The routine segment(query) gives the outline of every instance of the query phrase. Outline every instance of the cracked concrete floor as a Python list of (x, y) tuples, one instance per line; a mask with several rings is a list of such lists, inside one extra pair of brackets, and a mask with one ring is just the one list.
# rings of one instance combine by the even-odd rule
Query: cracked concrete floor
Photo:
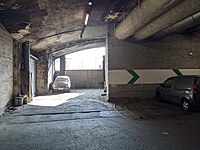
[(17, 110), (5, 113), (5, 116), (0, 116), (0, 150), (28, 150), (32, 149), (37, 150), (49, 150), (53, 149), (64, 150), (144, 150), (200, 150), (200, 112), (190, 113), (184, 113), (179, 107), (163, 103), (157, 103), (153, 101), (141, 101), (127, 102), (112, 104), (105, 101), (105, 98), (100, 96), (102, 90), (73, 90), (69, 93), (60, 93), (36, 97), (33, 102), (23, 107), (17, 107)]

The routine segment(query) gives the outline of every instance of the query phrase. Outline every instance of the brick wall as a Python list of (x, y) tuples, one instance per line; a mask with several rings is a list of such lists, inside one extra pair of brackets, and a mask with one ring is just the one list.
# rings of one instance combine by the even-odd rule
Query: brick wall
[[(72, 88), (101, 88), (103, 85), (103, 70), (66, 70), (64, 74), (69, 76), (71, 80), (71, 84)], [(59, 72), (56, 72), (57, 75), (59, 75)]]
[(1, 114), (8, 102), (12, 99), (13, 95), (13, 41), (10, 35), (9, 34), (0, 24), (0, 63), (1, 61), (0, 66), (0, 114)]
[[(154, 41), (134, 42), (130, 40), (123, 41), (119, 40), (115, 37), (113, 32), (114, 28), (111, 23), (108, 28), (107, 43), (106, 42), (107, 48), (107, 64), (108, 72), (111, 70), (126, 70), (143, 69), (141, 70), (150, 69), (200, 69), (200, 54), (199, 50), (200, 44), (200, 40), (194, 36), (191, 37), (191, 50), (190, 47), (190, 37), (188, 36), (175, 35), (167, 37), (164, 39), (158, 41)], [(108, 89), (109, 95), (109, 99), (111, 100), (129, 98), (140, 98), (149, 97), (147, 98), (153, 97), (156, 88), (159, 84), (150, 83), (152, 84), (120, 84), (122, 85), (115, 84), (110, 84)], [(191, 51), (193, 52), (193, 56), (190, 56), (189, 53)], [(109, 75), (108, 78), (108, 83), (109, 81)]]

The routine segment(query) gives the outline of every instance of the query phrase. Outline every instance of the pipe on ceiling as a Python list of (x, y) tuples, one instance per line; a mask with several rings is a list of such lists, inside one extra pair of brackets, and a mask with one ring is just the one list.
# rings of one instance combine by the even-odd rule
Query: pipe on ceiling
[(152, 37), (156, 39), (165, 37), (166, 36), (170, 34), (178, 34), (183, 32), (184, 31), (197, 25), (200, 24), (200, 12), (196, 13), (191, 16), (190, 16), (183, 20), (159, 32), (152, 36)]
[(186, 0), (184, 1), (178, 5), (174, 7), (149, 24), (134, 34), (133, 37), (137, 40), (142, 40), (147, 38), (170, 26), (171, 26), (176, 23), (182, 20), (183, 20), (189, 16), (200, 11), (200, 1), (198, 0)]
[(131, 11), (131, 12), (117, 27), (115, 31), (115, 36), (119, 39), (123, 40), (127, 38), (136, 33), (136, 32), (144, 27), (166, 12), (174, 7), (180, 3), (184, 1), (185, 0), (144, 0), (146, 1), (142, 1), (141, 4)]

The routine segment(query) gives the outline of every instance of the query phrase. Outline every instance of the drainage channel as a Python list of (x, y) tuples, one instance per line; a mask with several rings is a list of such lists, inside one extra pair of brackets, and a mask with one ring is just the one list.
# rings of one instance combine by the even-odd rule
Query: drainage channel
[(44, 115), (56, 115), (69, 114), (82, 113), (93, 113), (97, 112), (98, 113), (102, 111), (99, 110), (92, 110), (88, 111), (76, 111), (62, 112), (48, 113), (37, 113), (33, 114), (35, 113), (31, 114), (24, 114), (19, 116), (36, 116), (39, 115), (37, 116), (41, 115), (39, 116)]

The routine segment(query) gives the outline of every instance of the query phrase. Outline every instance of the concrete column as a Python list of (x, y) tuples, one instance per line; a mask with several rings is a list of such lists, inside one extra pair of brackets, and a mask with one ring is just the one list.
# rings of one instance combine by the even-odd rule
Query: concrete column
[(102, 61), (103, 69), (103, 80), (105, 83), (105, 54), (103, 57), (103, 63)]
[(63, 56), (61, 56), (60, 59), (60, 75), (65, 75), (65, 55)]
[(23, 63), (24, 67), (23, 70), (25, 71), (29, 71), (29, 67), (30, 55), (30, 47), (29, 42), (24, 42), (22, 46), (22, 51)]
[(53, 56), (49, 56), (48, 61), (48, 85), (49, 91), (52, 90), (52, 83), (56, 76), (55, 71), (55, 63), (52, 57)]
[(21, 69), (21, 63), (22, 55), (21, 57), (22, 51), (22, 47), (21, 43), (20, 43), (16, 41), (14, 41), (13, 52), (13, 64), (14, 62), (13, 67), (13, 93), (14, 97), (19, 96), (20, 93), (21, 95), (21, 77), (20, 73)]
[(32, 99), (32, 92), (31, 87), (32, 89), (31, 85), (30, 74), (29, 66), (30, 58), (30, 47), (29, 42), (24, 42), (22, 45), (22, 69), (21, 73), (22, 89), (21, 94), (29, 96), (28, 97), (28, 101), (31, 101)]
[(46, 51), (42, 51), (39, 53), (38, 54), (39, 61), (38, 59), (37, 64), (37, 68), (36, 66), (37, 70), (37, 94), (39, 95), (46, 94), (48, 91), (48, 86), (49, 88), (48, 81), (48, 57), (46, 53)]
[(106, 40), (105, 55), (105, 87), (104, 91), (106, 91), (107, 100), (109, 100), (109, 86), (108, 75), (109, 65), (108, 67), (109, 63), (108, 60), (109, 62), (109, 56), (110, 58), (109, 53), (109, 33), (110, 33), (109, 29), (109, 25), (108, 24), (107, 31)]

